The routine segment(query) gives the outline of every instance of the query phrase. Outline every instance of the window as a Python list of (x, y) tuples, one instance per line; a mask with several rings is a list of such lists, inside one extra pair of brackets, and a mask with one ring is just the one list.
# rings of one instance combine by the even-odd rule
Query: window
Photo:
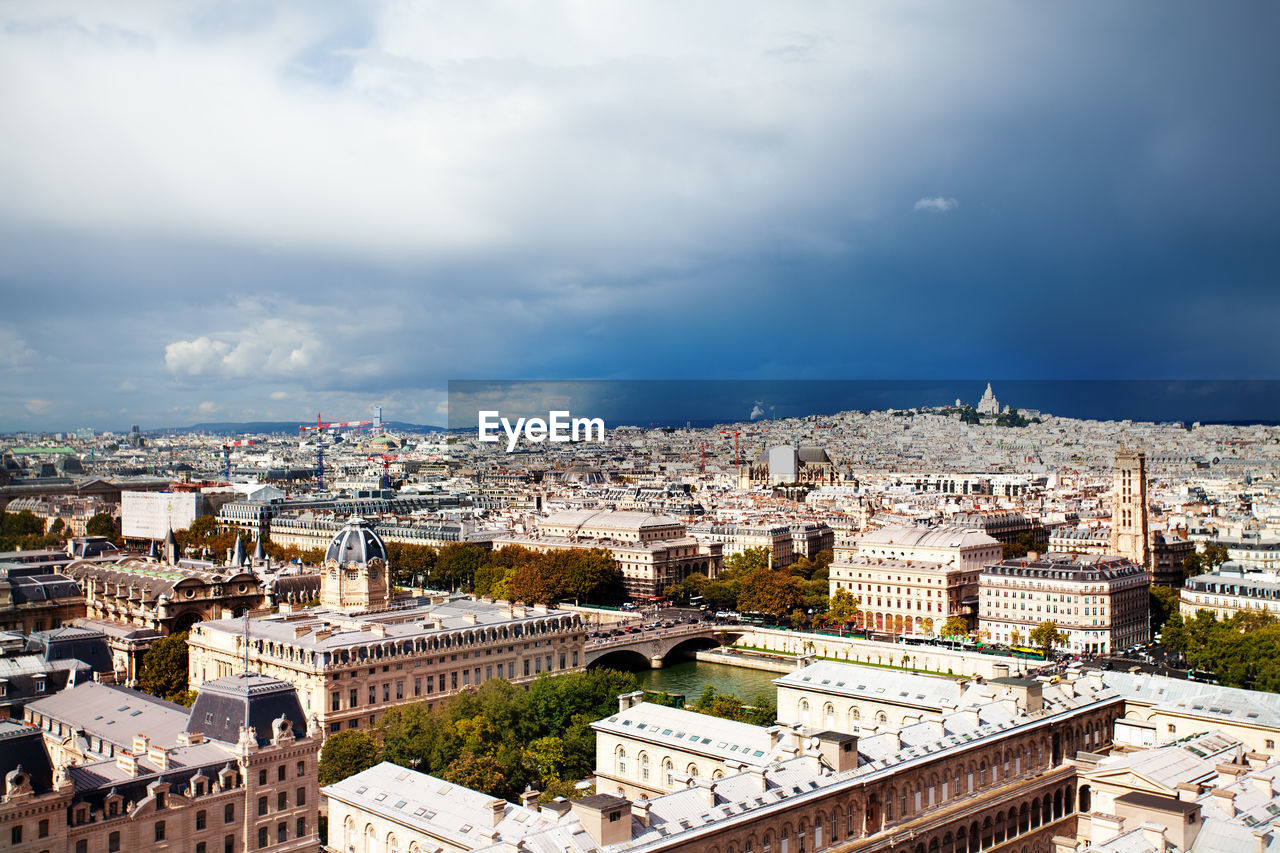
[(358, 706), (358, 690), (353, 688), (349, 692), (349, 703), (348, 707), (353, 708)]
[(266, 769), (259, 770), (258, 784), (264, 786), (267, 784), (267, 773)]
[(16, 825), (11, 830), (11, 842), (16, 845), (22, 842), (23, 836), (23, 829), (22, 825)]
[(49, 834), (49, 823), (48, 819), (43, 819), (38, 822), (37, 837), (40, 838), (46, 838)]
[(258, 804), (257, 815), (262, 816), (268, 814), (268, 796), (261, 796), (258, 800)]
[(120, 849), (120, 832), (111, 832), (108, 838), (108, 853), (119, 853)]
[(288, 808), (287, 799), (287, 792), (282, 791), (278, 793), (277, 800), (277, 810), (284, 810)]
[(284, 782), (286, 778), (286, 768), (284, 764), (278, 766), (278, 771), (277, 775), (278, 781)]
[(198, 842), (195, 847), (195, 853), (206, 853), (207, 847), (205, 842)]
[(368, 704), (375, 704), (377, 700), (376, 697), (376, 685), (369, 685), (368, 690)]
[(1265, 742), (1265, 749), (1275, 749), (1275, 743), (1274, 739), (1267, 739)]
[(206, 828), (207, 814), (205, 810), (201, 810), (196, 813), (195, 820), (195, 826), (196, 830), (203, 830)]
[(165, 821), (158, 821), (155, 825), (154, 836), (154, 840), (158, 842), (165, 840)]
[(296, 822), (296, 838), (306, 838), (306, 817), (299, 817)]
[(257, 845), (259, 849), (267, 847), (269, 843), (269, 837), (268, 830), (265, 826), (258, 829), (258, 838)]
[(235, 811), (234, 804), (227, 804), (224, 809), (224, 823), (232, 823), (235, 819)]
[(234, 853), (235, 839), (234, 835), (227, 835), (224, 840), (224, 853)]
[(287, 841), (287, 823), (281, 821), (277, 826), (277, 842), (280, 843)]
[(296, 805), (301, 806), (305, 805), (306, 799), (306, 789), (302, 787), (296, 789)]
[(75, 847), (75, 853), (88, 853), (88, 844), (87, 840), (77, 840)]
[(305, 776), (305, 761), (298, 761), (296, 767), (296, 775), (300, 778)]

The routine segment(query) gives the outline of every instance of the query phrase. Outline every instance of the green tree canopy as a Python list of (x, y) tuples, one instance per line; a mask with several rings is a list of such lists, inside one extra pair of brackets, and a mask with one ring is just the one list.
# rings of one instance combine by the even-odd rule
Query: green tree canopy
[(753, 571), (742, 579), (738, 599), (739, 608), (743, 611), (761, 613), (779, 618), (800, 607), (804, 601), (802, 583), (799, 579), (782, 570), (762, 568)]
[(1066, 634), (1058, 629), (1055, 621), (1048, 620), (1042, 622), (1035, 628), (1031, 630), (1029, 638), (1031, 643), (1044, 651), (1048, 655), (1055, 647), (1066, 643), (1068, 638)]
[(114, 539), (116, 535), (116, 529), (114, 517), (107, 513), (98, 513), (87, 520), (85, 529), (86, 535), (106, 537)]
[(364, 731), (349, 729), (329, 735), (322, 748), (318, 765), (317, 780), (321, 786), (331, 785), (374, 766), (378, 761), (378, 745), (372, 735)]
[(968, 637), (970, 634), (969, 624), (967, 620), (959, 616), (951, 616), (944, 623), (941, 630), (942, 636), (951, 637)]
[(829, 598), (828, 617), (831, 621), (844, 624), (854, 621), (860, 612), (860, 599), (845, 589), (837, 589), (835, 593)]
[(730, 575), (742, 575), (749, 574), (757, 570), (768, 568), (770, 561), (771, 550), (762, 546), (749, 548), (737, 553), (731, 554), (724, 558), (724, 568)]
[(145, 692), (167, 700), (190, 705), (188, 694), (188, 663), (189, 657), (186, 632), (169, 635), (152, 643), (142, 658), (139, 670), (139, 688)]

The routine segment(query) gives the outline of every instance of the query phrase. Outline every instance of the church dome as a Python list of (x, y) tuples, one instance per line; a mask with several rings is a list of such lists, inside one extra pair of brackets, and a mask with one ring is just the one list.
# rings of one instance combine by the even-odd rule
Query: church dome
[(365, 564), (374, 559), (388, 560), (387, 552), (383, 542), (366, 519), (354, 515), (331, 542), (326, 552), (325, 561), (333, 560), (343, 564), (352, 563)]

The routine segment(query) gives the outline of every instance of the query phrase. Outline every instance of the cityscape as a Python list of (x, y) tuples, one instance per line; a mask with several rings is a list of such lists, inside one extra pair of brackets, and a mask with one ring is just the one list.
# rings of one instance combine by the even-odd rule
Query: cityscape
[(0, 11), (0, 828), (8, 853), (1280, 853), (1280, 254), (1280, 114), (1274, 106), (1280, 7), (1246, 0), (1192, 3), (696, 2), (142, 3), (12, 0)]

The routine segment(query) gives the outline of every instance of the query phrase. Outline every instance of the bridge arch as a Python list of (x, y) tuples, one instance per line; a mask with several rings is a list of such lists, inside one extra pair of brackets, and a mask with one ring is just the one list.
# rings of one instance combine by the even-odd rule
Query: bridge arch
[(608, 669), (613, 668), (620, 668), (628, 670), (640, 668), (645, 669), (650, 668), (651, 663), (649, 658), (635, 649), (623, 648), (610, 651), (591, 661), (587, 665), (587, 669), (598, 668)]

